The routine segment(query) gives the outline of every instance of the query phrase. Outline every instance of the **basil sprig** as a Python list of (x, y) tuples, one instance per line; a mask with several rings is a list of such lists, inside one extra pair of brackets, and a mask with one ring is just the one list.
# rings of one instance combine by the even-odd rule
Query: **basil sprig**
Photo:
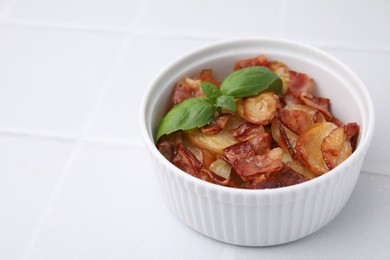
[(282, 83), (281, 79), (266, 67), (254, 66), (235, 71), (225, 78), (219, 90), (214, 84), (207, 82), (201, 82), (201, 87), (205, 97), (191, 98), (184, 101), (174, 106), (165, 116), (161, 121), (156, 136), (156, 143), (162, 135), (169, 134), (179, 130), (186, 130), (201, 127), (210, 123), (214, 118), (216, 110), (221, 112), (223, 108), (235, 113), (236, 107), (235, 99), (256, 95), (265, 90), (272, 91), (280, 95), (282, 90)]

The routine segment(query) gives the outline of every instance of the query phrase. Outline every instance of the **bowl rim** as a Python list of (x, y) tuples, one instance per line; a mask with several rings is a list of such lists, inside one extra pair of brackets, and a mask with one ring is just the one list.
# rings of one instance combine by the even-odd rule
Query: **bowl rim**
[(159, 152), (155, 145), (154, 138), (149, 136), (145, 118), (146, 116), (148, 102), (151, 97), (154, 86), (163, 76), (177, 64), (199, 54), (215, 48), (225, 48), (229, 46), (240, 44), (267, 43), (273, 43), (289, 45), (291, 47), (295, 47), (302, 48), (314, 53), (318, 54), (342, 67), (357, 84), (362, 92), (362, 98), (364, 98), (365, 104), (368, 109), (366, 133), (360, 141), (356, 149), (345, 162), (351, 161), (361, 153), (366, 153), (373, 136), (375, 125), (375, 115), (373, 102), (365, 84), (356, 73), (341, 61), (324, 51), (316, 47), (310, 45), (295, 41), (277, 38), (265, 37), (257, 37), (255, 38), (240, 38), (220, 40), (209, 43), (193, 49), (178, 57), (162, 68), (152, 79), (147, 87), (141, 100), (141, 108), (139, 111), (139, 119), (141, 126), (141, 132), (144, 143), (149, 151), (168, 169), (178, 177), (190, 182), (197, 186), (201, 186), (209, 190), (214, 190), (218, 192), (227, 192), (231, 194), (248, 195), (261, 195), (281, 194), (302, 190), (306, 188), (317, 187), (324, 183), (328, 183), (333, 178), (342, 173), (344, 168), (348, 167), (348, 163), (342, 163), (328, 172), (309, 181), (285, 187), (269, 189), (248, 189), (228, 187), (208, 182), (188, 174), (171, 163)]

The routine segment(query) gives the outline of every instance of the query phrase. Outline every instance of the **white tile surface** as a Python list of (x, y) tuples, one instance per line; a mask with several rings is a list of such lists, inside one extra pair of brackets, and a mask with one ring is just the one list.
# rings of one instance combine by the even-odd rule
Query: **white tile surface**
[(166, 1), (150, 1), (145, 13), (140, 19), (138, 26), (144, 30), (162, 31), (182, 35), (187, 35), (205, 37), (209, 37), (256, 36), (278, 36), (281, 19), (280, 14), (281, 0), (271, 1), (262, 0), (260, 1), (247, 0), (237, 1), (214, 1), (200, 0), (196, 1), (190, 0), (181, 1), (170, 0)]
[(106, 139), (137, 143), (142, 145), (141, 137), (138, 126), (139, 122), (138, 118), (140, 101), (148, 85), (152, 79), (165, 65), (191, 49), (197, 47), (206, 43), (206, 40), (185, 39), (180, 39), (168, 37), (144, 36), (134, 36), (129, 42), (123, 58), (118, 70), (111, 78), (112, 79), (109, 83), (109, 90), (103, 101), (95, 124), (88, 135), (93, 138)]
[[(361, 1), (331, 1), (276, 0), (211, 1), (201, 0), (134, 1), (116, 0), (110, 1), (64, 0), (56, 1), (0, 0), (0, 259), (257, 259), (261, 258), (316, 259), (389, 259), (390, 177), (388, 154), (390, 124), (388, 118), (389, 104), (390, 31), (386, 29), (390, 23), (390, 2), (385, 0)], [(351, 67), (365, 81), (374, 101), (377, 117), (377, 125), (372, 147), (369, 151), (363, 167), (366, 172), (362, 174), (350, 201), (338, 217), (324, 228), (308, 237), (286, 245), (264, 248), (249, 248), (232, 246), (212, 240), (197, 233), (175, 219), (163, 203), (147, 156), (140, 139), (138, 125), (138, 106), (145, 87), (163, 66), (185, 52), (208, 42), (223, 38), (268, 36), (285, 38), (313, 44), (323, 48)]]
[(50, 196), (61, 174), (62, 169), (65, 165), (73, 148), (73, 143), (57, 140), (48, 140), (17, 136), (7, 135), (0, 135), (0, 231), (0, 259), (16, 259), (20, 257), (35, 229), (46, 206)]
[[(219, 259), (247, 259), (272, 258), (308, 259), (312, 256), (321, 256), (320, 259), (337, 259), (347, 251), (350, 258), (376, 256), (380, 258), (390, 256), (390, 252), (387, 246), (390, 242), (390, 238), (387, 233), (381, 231), (390, 216), (389, 206), (390, 177), (386, 176), (362, 174), (356, 189), (346, 207), (336, 219), (323, 229), (308, 237), (286, 245), (266, 248), (248, 248), (229, 245), (212, 240), (191, 230), (173, 217), (167, 209), (160, 196), (160, 192), (152, 172), (146, 152), (125, 146), (112, 146), (86, 145), (82, 150), (81, 155), (69, 172), (49, 217), (43, 226), (32, 248), (30, 259), (130, 259)], [(365, 234), (365, 238), (361, 238), (361, 234)]]
[(17, 0), (11, 10), (7, 15), (7, 19), (12, 22), (19, 22), (45, 25), (50, 24), (54, 25), (83, 27), (121, 29), (128, 29), (132, 27), (135, 19), (140, 7), (142, 0), (133, 0), (129, 1), (115, 0), (106, 1), (102, 0), (96, 0), (92, 2), (88, 0), (59, 0), (55, 1), (45, 0), (37, 0), (33, 1), (25, 0)]
[(373, 141), (366, 158), (363, 168), (365, 170), (374, 173), (390, 174), (389, 165), (389, 156), (387, 151), (390, 146), (390, 139), (383, 137), (386, 137), (390, 131), (390, 124), (388, 112), (390, 111), (390, 104), (389, 100), (390, 90), (386, 87), (390, 82), (390, 75), (388, 72), (388, 68), (390, 68), (390, 53), (353, 51), (327, 50), (332, 54), (353, 69), (365, 83), (373, 100), (376, 114), (376, 127)]
[(284, 11), (282, 31), (283, 36), (287, 38), (308, 41), (318, 44), (333, 45), (335, 46), (340, 45), (355, 48), (357, 47), (373, 49), (378, 48), (390, 50), (390, 31), (385, 29), (388, 20), (388, 16), (390, 9), (390, 2), (385, 0), (361, 1), (345, 1), (331, 0), (324, 2), (297, 0), (293, 1), (285, 1), (286, 5)]
[(80, 132), (98, 92), (112, 64), (124, 36), (114, 34), (84, 33), (62, 30), (57, 30), (0, 25), (0, 77), (1, 81), (0, 96), (0, 128), (49, 132), (76, 135)]
[[(85, 145), (82, 150), (79, 158), (71, 169), (48, 219), (42, 228), (35, 242), (29, 259), (155, 259), (176, 254), (184, 256), (188, 254), (196, 254), (200, 257), (210, 255), (217, 256), (218, 250), (214, 254), (211, 250), (223, 247), (221, 243), (209, 240), (189, 229), (179, 222), (170, 214), (159, 196), (159, 189), (153, 176), (147, 153), (142, 150), (132, 149), (126, 146), (113, 146)], [(189, 247), (190, 240), (202, 248), (203, 253), (197, 253), (198, 249)]]

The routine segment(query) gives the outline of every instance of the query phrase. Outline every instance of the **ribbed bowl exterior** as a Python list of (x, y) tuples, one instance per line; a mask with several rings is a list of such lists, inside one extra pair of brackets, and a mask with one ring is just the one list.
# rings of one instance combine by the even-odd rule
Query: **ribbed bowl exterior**
[[(178, 219), (200, 233), (217, 240), (237, 245), (250, 246), (267, 246), (285, 243), (299, 239), (316, 231), (331, 221), (344, 207), (352, 192), (358, 179), (364, 158), (372, 139), (374, 128), (374, 113), (372, 101), (363, 83), (351, 70), (334, 58), (315, 48), (291, 42), (272, 39), (244, 39), (218, 43), (193, 52), (173, 62), (153, 80), (142, 102), (140, 118), (143, 137), (154, 166), (154, 174), (158, 180), (167, 205)], [(197, 72), (207, 66), (216, 67), (220, 70), (228, 70), (226, 64), (243, 57), (250, 57), (260, 51), (278, 60), (285, 61), (299, 71), (306, 72), (317, 80), (317, 84), (326, 86), (321, 94), (333, 101), (332, 106), (346, 122), (356, 121), (360, 126), (360, 135), (357, 149), (347, 160), (328, 173), (307, 182), (282, 188), (263, 190), (249, 190), (224, 187), (200, 180), (182, 171), (166, 160), (155, 147), (154, 136), (159, 121), (163, 116), (166, 102), (169, 98), (173, 84), (181, 77)]]
[(256, 193), (252, 192), (236, 193), (231, 193), (224, 190), (208, 189), (204, 185), (200, 185), (172, 173), (170, 169), (157, 158), (151, 155), (163, 194), (170, 209), (180, 220), (195, 230), (211, 238), (231, 244), (249, 246), (265, 246), (281, 244), (296, 240), (315, 232), (333, 219), (345, 205), (351, 194), (358, 178), (364, 154), (354, 158), (355, 162), (344, 166), (343, 173), (334, 178), (330, 178), (325, 182), (290, 190), (282, 193)]

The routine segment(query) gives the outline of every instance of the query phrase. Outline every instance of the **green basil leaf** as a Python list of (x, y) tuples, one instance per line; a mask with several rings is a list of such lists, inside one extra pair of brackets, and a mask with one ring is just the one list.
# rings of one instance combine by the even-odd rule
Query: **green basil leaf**
[(282, 83), (281, 79), (270, 70), (268, 68), (260, 66), (254, 66), (241, 69), (232, 73), (222, 82), (220, 90), (221, 90), (222, 94), (232, 96), (235, 98), (241, 98), (256, 95), (265, 90), (269, 90), (274, 92), (280, 95), (282, 90)]
[(222, 94), (220, 90), (213, 84), (209, 82), (201, 82), (201, 88), (207, 99), (213, 104), (215, 104), (217, 98)]
[(216, 99), (216, 103), (218, 107), (221, 107), (226, 109), (232, 112), (236, 112), (236, 104), (235, 99), (231, 96), (224, 95), (220, 96)]
[(156, 143), (160, 137), (165, 134), (169, 134), (179, 130), (186, 130), (204, 126), (208, 124), (212, 121), (214, 117), (215, 109), (213, 105), (208, 102), (203, 98), (190, 98), (178, 104), (171, 109), (165, 116), (161, 121), (157, 132), (156, 139)]

